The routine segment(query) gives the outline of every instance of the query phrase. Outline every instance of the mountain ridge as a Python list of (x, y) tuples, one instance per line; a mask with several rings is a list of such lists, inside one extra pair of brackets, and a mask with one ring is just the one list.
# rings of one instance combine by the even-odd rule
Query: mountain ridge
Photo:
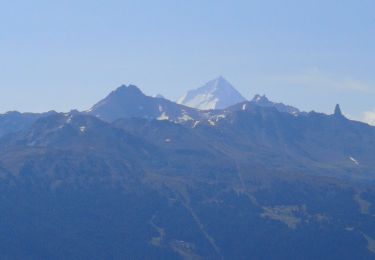
[[(151, 259), (209, 259), (373, 259), (375, 255), (370, 246), (375, 235), (374, 204), (375, 198), (375, 127), (345, 118), (337, 105), (334, 113), (329, 115), (315, 112), (293, 114), (282, 106), (277, 106), (266, 98), (239, 103), (222, 110), (199, 110), (185, 107), (164, 99), (148, 97), (135, 87), (123, 87), (98, 104), (93, 111), (58, 113), (33, 118), (0, 138), (0, 206), (2, 213), (0, 220), (0, 258), (22, 259), (65, 258), (78, 259)], [(193, 119), (181, 120), (183, 111)], [(17, 114), (15, 122), (24, 117)]]

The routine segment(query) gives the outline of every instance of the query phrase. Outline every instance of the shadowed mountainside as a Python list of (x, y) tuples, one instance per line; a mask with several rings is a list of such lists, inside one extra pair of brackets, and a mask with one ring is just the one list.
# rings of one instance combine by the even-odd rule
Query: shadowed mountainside
[[(374, 207), (375, 127), (346, 119), (337, 106), (333, 115), (314, 113), (293, 113), (270, 106), (261, 106), (248, 101), (222, 110), (205, 111), (191, 110), (197, 117), (193, 120), (156, 120), (159, 114), (152, 114), (160, 104), (178, 110), (183, 107), (169, 101), (143, 96), (135, 89), (124, 88), (124, 99), (110, 98), (96, 107), (109, 117), (104, 121), (85, 112), (55, 113), (39, 118), (15, 131), (11, 131), (0, 139), (0, 207), (2, 211), (0, 218), (0, 257), (5, 258), (48, 258), (117, 259), (374, 259), (375, 213)], [(151, 107), (142, 104), (143, 110), (127, 111), (126, 106), (134, 107), (139, 101), (136, 97), (149, 102)], [(111, 110), (116, 113), (109, 115), (104, 113)], [(115, 109), (118, 104), (123, 104), (119, 110)]]

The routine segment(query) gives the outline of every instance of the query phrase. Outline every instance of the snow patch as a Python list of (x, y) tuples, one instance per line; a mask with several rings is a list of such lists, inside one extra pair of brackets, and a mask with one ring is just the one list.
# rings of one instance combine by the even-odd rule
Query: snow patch
[(164, 112), (156, 119), (159, 120), (169, 120), (169, 116), (167, 116), (166, 112)]
[(181, 122), (192, 121), (194, 120), (191, 116), (187, 114), (186, 110), (183, 109), (182, 112), (182, 116), (178, 118), (179, 120), (177, 121)]
[(186, 121), (190, 121), (194, 119), (193, 118), (186, 114), (182, 115), (184, 116), (179, 117), (179, 121), (181, 122), (182, 120), (182, 122)]
[(73, 116), (71, 115), (66, 116), (67, 118), (66, 123), (69, 123), (67, 124), (71, 123)]
[(226, 115), (217, 115), (215, 119), (216, 122), (220, 121), (221, 119), (225, 119), (226, 117)]
[(292, 115), (296, 117), (299, 116), (299, 112), (297, 111), (292, 111)]
[(351, 232), (352, 230), (353, 232), (355, 228), (350, 226), (348, 226), (344, 228), (346, 229), (344, 230)]
[(199, 121), (195, 121), (193, 125), (193, 129), (194, 128), (201, 122)]
[(355, 158), (351, 157), (348, 158), (354, 163), (354, 164), (359, 165), (359, 163)]

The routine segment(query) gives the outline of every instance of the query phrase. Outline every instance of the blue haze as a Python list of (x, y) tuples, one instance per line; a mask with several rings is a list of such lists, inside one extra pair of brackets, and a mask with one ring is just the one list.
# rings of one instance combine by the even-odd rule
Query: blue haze
[[(270, 99), (296, 106), (304, 110), (331, 112), (336, 103), (341, 103), (343, 112), (353, 118), (362, 119), (364, 111), (375, 111), (375, 4), (374, 0), (348, 1), (343, 0), (285, 1), (274, 0), (266, 1), (233, 0), (229, 1), (196, 0), (186, 1), (177, 0), (155, 1), (40, 1), (0, 0), (0, 113), (10, 110), (31, 111), (86, 109), (120, 84), (136, 84), (148, 95), (160, 93), (174, 101), (187, 90), (196, 87), (219, 75), (225, 76), (244, 96), (249, 98), (258, 93), (267, 95)], [(371, 118), (371, 112), (366, 115)]]

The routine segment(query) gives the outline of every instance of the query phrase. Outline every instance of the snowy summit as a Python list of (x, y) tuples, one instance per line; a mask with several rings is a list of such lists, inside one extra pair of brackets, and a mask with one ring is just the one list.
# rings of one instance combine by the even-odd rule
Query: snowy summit
[(247, 100), (226, 80), (221, 76), (211, 81), (210, 81), (203, 86), (194, 90), (189, 91), (182, 97), (177, 101), (177, 103), (188, 106), (194, 108), (205, 110), (214, 109), (223, 109), (235, 104), (242, 102)]

